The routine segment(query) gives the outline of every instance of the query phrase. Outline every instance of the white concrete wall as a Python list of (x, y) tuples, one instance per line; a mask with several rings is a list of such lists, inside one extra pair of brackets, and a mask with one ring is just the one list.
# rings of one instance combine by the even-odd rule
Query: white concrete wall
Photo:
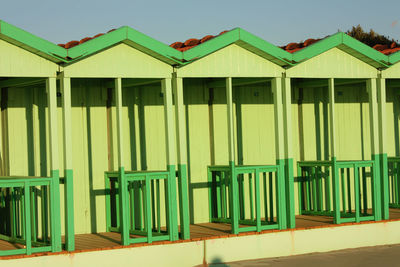
[(102, 250), (90, 252), (23, 258), (0, 261), (0, 266), (18, 266), (81, 267), (94, 266), (98, 267), (121, 266), (192, 266), (201, 265), (205, 262), (209, 263), (226, 262), (263, 258), (295, 255), (318, 252), (325, 252), (344, 249), (371, 246), (396, 244), (400, 242), (400, 221), (392, 221), (388, 222), (382, 222), (328, 227), (309, 229), (283, 231), (261, 234), (244, 235), (235, 237), (203, 240), (170, 244), (142, 246), (119, 249)]

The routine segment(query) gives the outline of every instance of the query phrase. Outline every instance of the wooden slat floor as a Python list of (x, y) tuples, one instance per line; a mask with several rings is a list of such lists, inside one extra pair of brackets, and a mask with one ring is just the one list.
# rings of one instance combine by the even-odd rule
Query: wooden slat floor
[[(105, 248), (110, 248), (120, 246), (120, 233), (108, 233), (84, 234), (79, 234), (75, 236), (76, 249), (77, 251), (98, 249)], [(216, 236), (227, 236), (230, 232), (230, 225), (223, 223), (203, 223), (190, 226), (191, 238), (194, 239), (211, 237)], [(333, 224), (333, 220), (332, 217), (322, 216), (315, 216), (301, 215), (296, 217), (296, 228), (309, 228)], [(23, 247), (21, 244), (14, 244), (0, 240), (0, 250), (9, 250)], [(400, 219), (400, 209), (390, 209), (390, 219)]]

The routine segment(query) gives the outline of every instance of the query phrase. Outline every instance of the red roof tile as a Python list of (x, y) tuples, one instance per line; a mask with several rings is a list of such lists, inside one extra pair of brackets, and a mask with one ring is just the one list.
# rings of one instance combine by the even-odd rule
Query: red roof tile
[(208, 35), (204, 37), (203, 37), (200, 42), (203, 43), (214, 38), (214, 36), (212, 35)]
[[(307, 39), (303, 44), (303, 42), (297, 43), (290, 43), (286, 45), (281, 47), (283, 49), (290, 53), (294, 53), (321, 40), (322, 39), (315, 39), (309, 38), (311, 39)], [(393, 42), (390, 46), (383, 44), (375, 44), (372, 48), (386, 55), (389, 55), (394, 53), (400, 50), (396, 42)]]
[[(174, 48), (182, 52), (190, 49), (196, 46), (212, 39), (216, 37), (216, 36), (211, 35), (207, 35), (200, 39), (191, 38), (187, 40), (184, 42), (180, 42), (178, 41), (171, 44), (170, 43), (170, 47)], [(221, 35), (229, 31), (223, 31), (218, 35)]]
[(65, 44), (64, 48), (68, 49), (78, 45), (81, 43), (78, 41), (74, 40), (72, 41), (71, 41)]
[[(58, 44), (58, 46), (68, 49), (78, 45), (86, 42), (93, 39), (101, 36), (105, 34), (104, 33), (100, 33), (92, 37), (86, 37), (82, 39), (79, 41), (74, 40), (69, 42), (65, 44)], [(107, 32), (107, 33), (111, 32), (117, 29), (112, 29)]]
[(197, 39), (191, 38), (193, 39), (189, 39), (184, 42), (184, 46), (186, 47), (191, 46), (195, 46), (199, 44), (200, 44), (200, 40), (198, 39)]

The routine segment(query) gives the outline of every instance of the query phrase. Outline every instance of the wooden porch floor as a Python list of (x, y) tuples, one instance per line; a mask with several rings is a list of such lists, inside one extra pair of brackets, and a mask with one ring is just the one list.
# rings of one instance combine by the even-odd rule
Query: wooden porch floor
[[(107, 232), (108, 233), (82, 234), (76, 235), (76, 251), (83, 251), (117, 247), (120, 246), (120, 234)], [(191, 239), (207, 238), (217, 236), (226, 236), (230, 234), (230, 225), (223, 223), (204, 223), (200, 224), (190, 225)], [(321, 216), (298, 215), (300, 216), (296, 216), (296, 228), (310, 228), (329, 225), (334, 223), (332, 217)], [(0, 240), (0, 250), (10, 250), (24, 247), (20, 244), (15, 244)], [(390, 215), (389, 219), (392, 220), (400, 219), (400, 209), (390, 209)]]

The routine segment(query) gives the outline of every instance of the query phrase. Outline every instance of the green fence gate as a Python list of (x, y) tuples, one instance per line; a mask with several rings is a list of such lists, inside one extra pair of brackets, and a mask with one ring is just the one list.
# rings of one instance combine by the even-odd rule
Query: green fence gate
[(56, 209), (60, 209), (55, 198), (59, 197), (56, 192), (55, 187), (59, 185), (50, 177), (0, 177), (0, 208), (2, 216), (0, 223), (0, 239), (12, 244), (13, 249), (0, 250), (0, 256), (11, 255), (25, 254), (29, 255), (33, 253), (42, 252), (57, 251), (61, 250), (61, 242), (60, 225), (56, 224), (55, 220), (59, 213)]
[[(299, 214), (312, 215), (333, 216), (336, 223), (353, 222), (357, 222), (377, 219), (378, 207), (377, 187), (376, 183), (378, 182), (374, 174), (374, 161), (337, 161), (334, 163), (331, 161), (302, 161), (297, 163), (298, 169), (298, 174)], [(335, 171), (336, 178), (335, 180), (333, 171)]]
[(133, 171), (125, 172), (126, 183), (123, 190), (126, 190), (128, 197), (125, 208), (120, 205), (120, 181), (118, 180), (119, 172), (114, 171), (112, 172), (105, 172), (106, 192), (106, 211), (107, 231), (121, 232), (121, 215), (124, 210), (128, 213), (129, 227), (129, 243), (135, 243), (146, 242), (151, 243), (155, 241), (175, 240), (173, 230), (174, 226), (173, 217), (175, 213), (172, 210), (177, 208), (172, 201), (173, 196), (170, 194), (172, 186), (176, 186), (175, 177), (172, 178), (169, 171)]
[[(284, 219), (285, 213), (282, 201), (284, 197), (284, 188), (281, 169), (279, 165), (266, 165), (262, 166), (235, 166), (232, 174), (230, 166), (208, 166), (209, 196), (210, 222), (229, 223), (231, 225), (233, 233), (253, 231), (259, 232), (263, 230), (276, 229), (284, 229)], [(232, 188), (234, 182), (239, 190), (234, 194)], [(239, 207), (234, 211), (233, 206)], [(238, 225), (238, 229), (235, 229), (235, 225)]]

